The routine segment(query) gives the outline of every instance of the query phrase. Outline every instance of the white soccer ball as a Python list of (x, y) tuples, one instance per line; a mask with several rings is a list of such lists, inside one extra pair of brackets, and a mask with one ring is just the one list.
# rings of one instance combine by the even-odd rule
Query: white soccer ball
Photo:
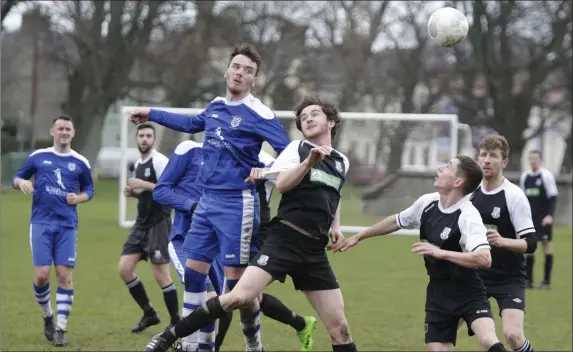
[(467, 19), (463, 13), (456, 9), (451, 7), (444, 7), (434, 12), (430, 17), (428, 21), (427, 28), (428, 33), (432, 41), (441, 46), (451, 48), (457, 45), (467, 37), (469, 26)]

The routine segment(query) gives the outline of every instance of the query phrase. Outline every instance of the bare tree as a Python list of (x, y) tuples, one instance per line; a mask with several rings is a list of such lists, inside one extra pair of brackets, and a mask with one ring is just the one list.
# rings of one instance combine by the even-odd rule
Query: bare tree
[[(456, 50), (458, 66), (464, 80), (463, 100), (466, 110), (465, 119), (473, 125), (477, 122), (474, 117), (479, 115), (480, 109), (486, 124), (505, 136), (510, 143), (514, 157), (510, 158), (510, 170), (520, 170), (520, 157), (526, 142), (522, 132), (527, 129), (532, 108), (537, 105), (540, 87), (545, 83), (550, 73), (560, 68), (562, 61), (551, 59), (559, 56), (566, 47), (565, 42), (568, 34), (571, 30), (571, 3), (565, 0), (557, 2), (541, 2), (483, 1), (479, 0), (464, 4), (466, 13), (474, 20), (467, 42)], [(487, 93), (481, 102), (472, 94), (475, 83), (480, 78), (484, 80)], [(491, 109), (483, 108), (489, 104)]]
[(68, 79), (67, 98), (62, 104), (62, 110), (74, 118), (76, 126), (75, 144), (79, 146), (80, 152), (92, 162), (96, 160), (101, 144), (101, 134), (105, 116), (110, 106), (119, 99), (126, 96), (131, 88), (152, 86), (155, 82), (143, 82), (134, 80), (133, 69), (136, 63), (147, 51), (153, 32), (162, 21), (167, 21), (171, 12), (176, 10), (177, 3), (164, 1), (85, 1), (61, 2), (54, 5), (53, 11), (59, 11), (59, 17), (65, 19), (61, 25), (57, 48), (52, 55), (57, 61), (65, 65)]
[[(399, 92), (398, 100), (401, 113), (430, 113), (432, 108), (448, 88), (453, 78), (452, 70), (446, 59), (443, 51), (432, 45), (427, 34), (426, 22), (432, 10), (432, 5), (422, 1), (411, 1), (401, 3), (393, 21), (393, 25), (386, 32), (386, 37), (392, 43), (386, 54), (391, 61), (392, 65), (387, 67), (380, 76), (375, 76), (379, 81), (388, 80), (390, 84), (381, 94), (393, 94), (390, 92)], [(421, 125), (417, 122), (411, 121), (400, 121), (391, 129), (389, 141), (389, 156), (386, 163), (386, 169), (388, 173), (392, 173), (400, 169), (405, 142), (409, 137), (411, 132)], [(426, 124), (424, 126), (426, 131), (433, 132), (433, 127)], [(426, 94), (419, 94), (421, 88)], [(387, 126), (380, 127), (387, 130)]]

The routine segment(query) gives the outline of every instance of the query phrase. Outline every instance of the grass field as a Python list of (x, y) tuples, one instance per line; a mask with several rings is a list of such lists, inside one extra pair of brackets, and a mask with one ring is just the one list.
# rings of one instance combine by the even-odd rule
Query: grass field
[[(347, 314), (353, 336), (360, 350), (423, 350), (425, 288), (427, 281), (422, 259), (410, 253), (410, 245), (417, 239), (413, 236), (391, 236), (386, 238), (373, 239), (348, 253), (332, 255), (331, 259), (344, 293)], [(153, 334), (161, 332), (163, 324), (138, 335), (130, 334), (130, 328), (140, 317), (140, 312), (117, 273), (117, 264), (122, 244), (129, 230), (117, 226), (117, 187), (115, 182), (101, 182), (96, 185), (96, 196), (92, 202), (80, 206), (80, 223), (78, 245), (78, 266), (74, 274), (75, 300), (68, 328), (69, 345), (62, 350), (73, 351), (131, 351), (142, 350)], [(33, 297), (31, 264), (28, 231), (31, 198), (15, 192), (2, 193), (1, 230), (1, 298), (2, 350), (36, 351), (55, 350), (43, 337), (41, 313)], [(558, 230), (554, 235), (555, 261), (553, 286), (550, 291), (528, 290), (527, 299), (526, 334), (537, 351), (572, 351), (572, 262), (571, 258), (572, 242), (570, 230)], [(300, 348), (292, 329), (263, 317), (262, 333), (263, 341), (268, 350), (294, 351)], [(312, 314), (312, 309), (301, 294), (294, 291), (290, 282), (274, 284), (268, 289), (300, 314)], [(345, 193), (343, 220), (344, 225), (367, 225), (374, 220), (360, 217), (357, 189)], [(166, 323), (168, 317), (159, 288), (154, 283), (147, 263), (142, 263), (137, 272), (144, 282), (152, 302)], [(224, 347), (226, 351), (244, 351), (244, 344), (236, 316)], [(315, 335), (315, 351), (331, 350), (330, 341), (323, 326), (319, 325)], [(457, 350), (478, 350), (476, 340), (468, 337), (465, 328), (460, 330)], [(541, 278), (542, 256), (538, 252), (536, 277)], [(52, 294), (52, 306), (56, 306)]]

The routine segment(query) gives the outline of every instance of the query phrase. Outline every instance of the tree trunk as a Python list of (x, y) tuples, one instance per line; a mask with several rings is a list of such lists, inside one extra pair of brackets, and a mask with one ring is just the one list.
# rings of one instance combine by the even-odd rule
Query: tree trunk
[(566, 147), (562, 162), (561, 168), (560, 169), (560, 173), (565, 175), (570, 174), (572, 173), (573, 169), (573, 132), (572, 130), (566, 140)]

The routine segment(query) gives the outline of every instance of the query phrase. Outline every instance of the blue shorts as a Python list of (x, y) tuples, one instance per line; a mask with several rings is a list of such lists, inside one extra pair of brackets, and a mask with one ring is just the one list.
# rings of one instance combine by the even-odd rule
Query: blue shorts
[(32, 254), (33, 266), (51, 266), (52, 262), (57, 266), (64, 266), (75, 267), (76, 263), (76, 251), (77, 229), (60, 225), (44, 224), (30, 224), (30, 243)]
[(220, 254), (222, 266), (237, 267), (246, 267), (259, 250), (256, 238), (256, 230), (259, 224), (259, 197), (255, 189), (247, 189), (243, 190), (221, 191), (205, 190), (199, 201), (198, 205), (194, 212), (190, 230), (185, 239), (184, 248), (187, 252), (190, 259), (210, 263)]
[[(181, 284), (184, 284), (184, 278), (187, 254), (183, 248), (184, 238), (180, 235), (176, 235), (169, 243), (168, 247), (169, 255), (172, 264), (175, 268)], [(207, 286), (212, 286), (217, 295), (221, 295), (223, 292), (225, 276), (223, 267), (218, 257), (216, 257), (213, 262), (206, 280)]]

